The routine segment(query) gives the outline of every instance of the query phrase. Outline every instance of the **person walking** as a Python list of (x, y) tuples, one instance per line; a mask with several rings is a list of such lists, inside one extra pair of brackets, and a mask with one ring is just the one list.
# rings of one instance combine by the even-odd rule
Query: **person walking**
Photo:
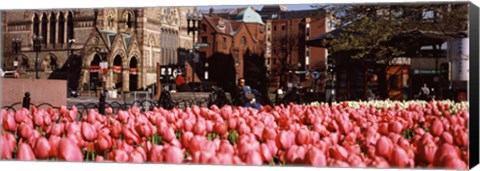
[(419, 94), (419, 99), (424, 100), (429, 100), (430, 92), (430, 91), (426, 83), (424, 83), (422, 88), (421, 86), (421, 88)]

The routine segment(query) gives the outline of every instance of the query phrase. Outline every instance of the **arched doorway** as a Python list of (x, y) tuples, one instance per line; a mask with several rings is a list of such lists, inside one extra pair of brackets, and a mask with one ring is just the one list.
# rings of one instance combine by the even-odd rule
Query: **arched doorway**
[(100, 68), (99, 63), (100, 65), (101, 58), (99, 54), (95, 54), (95, 55), (92, 61), (91, 60), (90, 69), (89, 80), (90, 90), (94, 90), (95, 91), (100, 84), (99, 76)]
[(137, 57), (132, 57), (134, 58), (131, 58), (129, 66), (130, 67), (129, 80), (129, 87), (130, 91), (134, 91), (138, 89), (138, 67), (137, 69), (138, 62), (136, 58)]
[(113, 62), (113, 70), (114, 74), (113, 75), (113, 83), (112, 85), (114, 89), (119, 89), (120, 91), (123, 86), (122, 68), (122, 57), (120, 55), (116, 55)]

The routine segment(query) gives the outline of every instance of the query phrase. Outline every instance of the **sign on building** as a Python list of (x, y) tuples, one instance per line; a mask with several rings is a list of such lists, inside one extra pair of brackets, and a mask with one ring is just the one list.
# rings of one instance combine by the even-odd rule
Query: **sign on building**
[(469, 77), (469, 38), (458, 38), (454, 39), (448, 40), (448, 61), (450, 61), (452, 65), (451, 64), (452, 70), (452, 80), (455, 81), (468, 81)]

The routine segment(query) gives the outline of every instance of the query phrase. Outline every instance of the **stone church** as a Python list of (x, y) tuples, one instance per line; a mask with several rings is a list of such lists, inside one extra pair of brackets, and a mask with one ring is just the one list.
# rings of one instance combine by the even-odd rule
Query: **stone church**
[[(69, 79), (69, 88), (85, 91), (93, 88), (102, 86), (102, 78), (105, 78), (105, 85), (108, 90), (118, 90), (131, 91), (144, 89), (156, 83), (157, 64), (164, 65), (173, 65), (178, 64), (178, 49), (190, 49), (192, 45), (192, 37), (187, 34), (187, 14), (197, 11), (194, 7), (151, 7), (147, 8), (113, 8), (91, 9), (62, 9), (40, 10), (16, 10), (2, 11), (3, 47), (3, 68), (7, 70), (12, 69), (18, 69), (22, 78), (35, 78), (37, 70), (41, 79)], [(104, 60), (108, 61), (108, 73), (104, 76), (100, 71), (100, 62)], [(39, 50), (34, 48), (34, 37), (39, 38), (41, 45)]]

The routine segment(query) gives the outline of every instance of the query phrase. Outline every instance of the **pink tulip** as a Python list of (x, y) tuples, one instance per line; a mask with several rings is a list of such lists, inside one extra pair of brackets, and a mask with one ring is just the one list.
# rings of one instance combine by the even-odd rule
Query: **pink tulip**
[(261, 165), (263, 164), (263, 160), (261, 154), (257, 151), (249, 151), (247, 155), (246, 162), (246, 164), (251, 165)]
[(58, 153), (58, 146), (61, 139), (59, 136), (51, 135), (53, 136), (50, 136), (48, 140), (50, 147), (51, 147), (49, 152), (49, 156), (54, 157), (56, 157)]
[(440, 120), (436, 119), (435, 119), (432, 124), (431, 128), (431, 132), (434, 136), (438, 136), (441, 135), (442, 131), (443, 133), (443, 127), (444, 129), (442, 122)]
[(74, 134), (81, 131), (81, 129), (80, 124), (76, 123), (67, 123), (66, 128), (67, 135), (68, 134)]
[(30, 115), (26, 113), (28, 113), (28, 109), (27, 111), (23, 110), (20, 110), (16, 112), (14, 118), (17, 123), (21, 123), (25, 120), (30, 118), (29, 117)]
[(163, 162), (163, 155), (162, 150), (163, 152), (163, 147), (158, 145), (153, 145), (152, 148), (149, 153), (150, 160), (151, 162), (160, 163), (158, 162)]
[(140, 138), (136, 131), (131, 127), (128, 127), (124, 125), (124, 127), (122, 129), (122, 133), (124, 137), (126, 142), (131, 145), (136, 144), (140, 144)]
[(325, 167), (326, 165), (326, 158), (323, 152), (324, 151), (319, 150), (319, 149), (314, 147), (307, 151), (305, 158), (306, 164), (308, 164), (317, 167)]
[(90, 110), (87, 115), (87, 117), (86, 121), (90, 123), (90, 124), (94, 124), (96, 121), (96, 112), (94, 110)]
[(396, 147), (396, 148), (393, 149), (391, 158), (390, 163), (394, 166), (402, 168), (406, 167), (409, 162), (409, 159), (406, 152), (401, 148)]
[(83, 155), (80, 149), (74, 142), (74, 141), (68, 138), (62, 138), (59, 143), (58, 148), (58, 158), (59, 160), (72, 161), (83, 161)]
[(301, 129), (297, 132), (296, 136), (296, 140), (295, 138), (297, 144), (300, 145), (302, 145), (310, 143), (310, 134), (308, 130), (306, 129)]
[(346, 161), (347, 157), (348, 157), (348, 153), (346, 149), (341, 146), (337, 145), (334, 146), (334, 147), (330, 149), (331, 158), (332, 156), (335, 160)]
[(97, 140), (95, 142), (95, 148), (100, 154), (111, 149), (112, 145), (112, 140), (110, 136), (103, 134), (99, 134)]
[[(109, 159), (111, 159), (116, 162), (128, 162), (130, 158), (130, 156), (123, 150), (120, 149), (116, 149), (110, 153)], [(134, 157), (138, 157), (138, 153), (137, 155)]]
[(49, 114), (48, 116), (48, 113), (45, 113), (43, 116), (43, 120), (44, 126), (48, 126), (52, 124), (52, 118)]
[(25, 138), (23, 139), (28, 139), (31, 135), (33, 132), (33, 126), (32, 128), (29, 124), (23, 123), (21, 123), (19, 129), (21, 137)]
[(145, 162), (145, 159), (142, 154), (138, 151), (135, 150), (131, 153), (130, 154), (128, 160), (128, 162), (141, 163)]
[(179, 147), (171, 146), (169, 146), (163, 149), (163, 154), (165, 161), (165, 162), (174, 164), (178, 164), (182, 163), (183, 159), (184, 159), (184, 155), (182, 151)]
[(20, 143), (18, 147), (17, 158), (17, 160), (23, 160), (21, 161), (30, 160), (36, 160), (33, 150), (31, 149), (29, 145), (24, 143)]
[(204, 138), (206, 137), (199, 136), (198, 135), (193, 137), (190, 140), (189, 146), (189, 150), (193, 153), (198, 152), (196, 151), (200, 151), (206, 146), (207, 142), (208, 141)]
[(378, 155), (381, 156), (388, 158), (389, 158), (392, 152), (394, 146), (393, 145), (391, 141), (387, 137), (383, 136), (381, 137), (380, 137), (376, 143), (376, 150), (375, 150)]
[(278, 145), (281, 149), (286, 150), (290, 148), (295, 142), (294, 143), (295, 136), (293, 132), (287, 131), (281, 131), (279, 135), (276, 140), (277, 142), (277, 147)]
[(107, 115), (113, 114), (113, 109), (111, 107), (107, 107), (106, 109), (105, 107), (105, 111)]
[(34, 149), (35, 154), (37, 158), (41, 159), (45, 159), (49, 157), (50, 157), (50, 153), (51, 147), (49, 141), (44, 137), (39, 137), (39, 138), (36, 142)]
[(203, 136), (207, 134), (206, 133), (205, 121), (201, 120), (198, 120), (193, 129), (193, 133), (196, 135), (199, 135)]
[(454, 134), (455, 134), (455, 143), (459, 146), (468, 146), (468, 133), (464, 132), (466, 131), (460, 130), (456, 130)]
[(220, 122), (216, 122), (214, 125), (214, 129), (213, 127), (215, 133), (219, 135), (225, 135), (223, 134), (227, 133), (227, 125), (224, 123)]
[(232, 130), (236, 128), (237, 126), (237, 118), (230, 118), (230, 120), (229, 118), (227, 122), (228, 124), (228, 129)]
[(13, 137), (13, 144), (9, 142), (12, 140), (8, 140), (12, 138), (7, 138), (7, 135), (12, 135), (8, 133), (4, 133), (0, 138), (0, 159), (5, 159), (9, 160), (12, 159), (12, 155), (14, 148), (15, 144), (15, 140)]
[(166, 141), (169, 142), (170, 142), (176, 138), (174, 130), (170, 128), (167, 128), (164, 133), (162, 138)]
[(15, 121), (13, 114), (7, 114), (3, 115), (3, 126), (4, 130), (8, 131), (12, 131), (12, 132), (16, 131), (17, 127), (17, 123)]
[(90, 123), (83, 122), (81, 126), (81, 132), (84, 139), (84, 140), (92, 142), (90, 141), (92, 141), (96, 139), (97, 137), (97, 132), (95, 128), (94, 129), (93, 125), (89, 124)]

